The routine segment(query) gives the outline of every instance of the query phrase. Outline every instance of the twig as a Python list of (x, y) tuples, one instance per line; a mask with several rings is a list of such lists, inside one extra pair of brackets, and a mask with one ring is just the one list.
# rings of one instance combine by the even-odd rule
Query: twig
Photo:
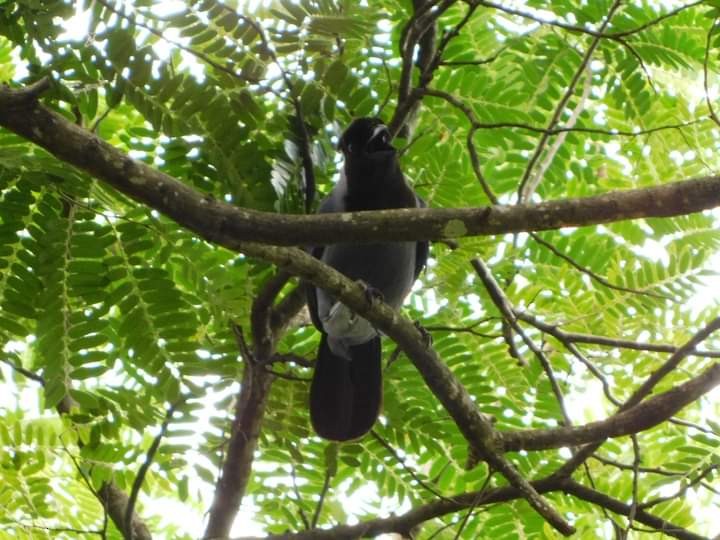
[(535, 344), (518, 324), (513, 307), (494, 279), (490, 270), (480, 258), (471, 259), (471, 264), (483, 283), (490, 297), (512, 329), (520, 335), (523, 341), (538, 359), (547, 377), (554, 395), (558, 403), (562, 417), (562, 423), (568, 427), (572, 423), (564, 403), (564, 398), (560, 387), (551, 365), (543, 351), (539, 348)]
[[(650, 375), (646, 380), (619, 409), (619, 413), (626, 412), (633, 408), (650, 393), (659, 380), (671, 371), (703, 341), (712, 333), (720, 327), (720, 318), (716, 318), (698, 332), (682, 346), (657, 370)], [(564, 478), (568, 476), (581, 464), (601, 446), (603, 441), (589, 444), (584, 447), (554, 473)], [(686, 387), (691, 383), (706, 378), (714, 385), (715, 371), (720, 371), (720, 364), (717, 364), (718, 370), (712, 367), (700, 376), (676, 388)], [(645, 403), (646, 406), (654, 400), (659, 399), (659, 395)]]
[[(563, 331), (556, 325), (544, 322), (535, 316), (525, 312), (519, 311), (515, 311), (516, 316), (520, 319), (526, 321), (539, 329), (556, 337), (560, 340), (575, 343), (593, 344), (601, 346), (653, 352), (668, 353), (674, 354), (680, 347), (668, 344), (655, 344), (588, 334)], [(698, 349), (694, 349), (687, 355), (711, 358), (720, 358), (720, 351), (714, 351)]]
[(137, 19), (129, 17), (125, 12), (118, 9), (105, 0), (97, 0), (98, 3), (121, 18), (130, 21), (132, 24), (144, 29), (162, 40), (179, 49), (201, 60), (214, 68), (242, 81), (259, 82), (255, 80), (251, 81), (233, 70), (215, 62), (205, 54), (165, 37), (162, 32), (150, 25), (137, 21)]
[[(523, 200), (530, 200), (536, 189), (554, 160), (555, 156), (563, 144), (567, 136), (567, 131), (558, 135), (552, 143), (539, 167), (529, 178), (524, 192)], [(589, 68), (589, 64), (585, 64), (585, 81), (582, 94), (579, 100), (566, 123), (566, 127), (572, 129), (577, 122), (581, 114), (585, 109), (592, 87), (592, 72)]]
[(159, 447), (162, 439), (167, 432), (173, 414), (176, 409), (184, 400), (183, 398), (170, 405), (167, 411), (159, 432), (154, 439), (146, 454), (145, 460), (140, 467), (133, 483), (125, 511), (123, 523), (124, 523), (125, 537), (129, 540), (134, 539), (132, 524), (132, 519), (135, 505), (145, 477), (153, 461)]
[(325, 474), (323, 484), (317, 504), (312, 518), (311, 525), (311, 529), (315, 529), (318, 523), (319, 518), (321, 513), (325, 498), (329, 488), (331, 476), (331, 470), (329, 466), (326, 466)]
[(709, 53), (711, 46), (711, 37), (719, 19), (715, 18), (707, 35), (703, 65), (703, 81), (706, 104), (707, 104), (710, 116), (715, 123), (720, 127), (720, 119), (716, 113), (710, 98), (708, 82), (708, 75)]
[(690, 354), (696, 347), (699, 344), (720, 328), (720, 316), (714, 319), (698, 332), (672, 355), (662, 366), (652, 373), (624, 404), (622, 409), (627, 409), (638, 403), (648, 395), (659, 381), (676, 368), (684, 358)]
[(498, 49), (495, 53), (488, 57), (483, 59), (460, 61), (448, 61), (440, 60), (439, 63), (440, 66), (471, 66), (486, 65), (491, 63), (497, 60), (502, 53), (508, 48), (508, 45), (504, 45)]
[(707, 467), (697, 476), (688, 482), (683, 482), (681, 486), (676, 493), (672, 494), (673, 495), (662, 496), (649, 500), (637, 505), (637, 509), (645, 510), (657, 505), (683, 496), (688, 489), (703, 482), (702, 480), (720, 468), (716, 463)]
[(613, 396), (610, 385), (603, 373), (591, 362), (584, 356), (567, 336), (568, 335), (560, 330), (555, 326), (543, 323), (535, 317), (519, 311), (515, 310), (514, 313), (517, 318), (525, 321), (534, 326), (539, 330), (558, 339), (590, 372), (594, 376), (600, 381), (603, 388), (604, 393), (610, 402), (617, 406), (621, 405), (620, 401)]
[[(640, 473), (649, 474), (653, 474), (670, 477), (681, 476), (685, 476), (684, 472), (674, 471), (658, 468), (638, 466), (637, 469)], [(603, 464), (625, 470), (634, 470), (636, 465), (623, 463), (598, 455), (596, 453), (589, 457), (596, 460)]]
[(454, 537), (454, 540), (458, 540), (461, 534), (468, 522), (470, 517), (474, 511), (476, 507), (480, 502), (485, 491), (489, 485), (490, 481), (492, 477), (492, 471), (488, 471), (488, 473), (481, 487), (478, 491), (478, 495), (468, 509), (459, 526)]
[(424, 96), (436, 97), (446, 101), (463, 112), (472, 126), (478, 129), (521, 129), (550, 136), (554, 136), (564, 133), (584, 133), (614, 137), (620, 136), (625, 137), (638, 137), (656, 133), (661, 131), (673, 129), (679, 130), (683, 128), (692, 126), (707, 120), (707, 118), (700, 118), (685, 122), (664, 125), (630, 131), (615, 129), (608, 129), (579, 126), (570, 127), (566, 126), (547, 128), (516, 122), (483, 122), (479, 120), (470, 107), (466, 105), (457, 97), (447, 92), (434, 88), (424, 88), (417, 91)]
[(304, 509), (302, 505), (302, 498), (300, 494), (298, 489), (297, 482), (296, 469), (294, 461), (291, 461), (291, 475), (293, 490), (295, 497), (295, 501), (298, 508), (299, 514), (306, 530), (309, 530), (313, 527), (305, 514)]
[(643, 31), (685, 10), (704, 3), (704, 0), (699, 0), (679, 7), (639, 26), (629, 30), (618, 32), (605, 34), (601, 32), (584, 27), (577, 26), (560, 21), (544, 19), (531, 13), (519, 10), (489, 1), (485, 0), (472, 0), (479, 4), (488, 7), (513, 15), (532, 20), (540, 24), (555, 26), (571, 32), (586, 34), (595, 37), (608, 39), (623, 38)]
[(5, 518), (2, 522), (16, 525), (25, 529), (33, 529), (56, 533), (72, 533), (76, 535), (95, 535), (104, 538), (105, 534), (103, 530), (86, 530), (67, 527), (54, 527), (38, 525), (34, 523), (23, 523), (23, 522)]
[[(582, 59), (579, 67), (571, 80), (565, 93), (559, 102), (548, 125), (548, 129), (552, 129), (558, 122), (567, 104), (574, 93), (576, 86), (579, 81), (600, 41), (600, 36), (595, 36)], [(534, 153), (529, 161), (518, 188), (518, 201), (522, 202), (526, 200), (526, 186), (532, 173), (535, 164), (543, 152), (548, 139), (548, 134), (542, 135)], [(621, 0), (615, 0), (600, 27), (599, 31), (600, 35), (606, 28), (615, 12), (621, 4)]]
[(478, 129), (474, 124), (468, 132), (466, 143), (470, 157), (472, 169), (486, 196), (492, 205), (498, 205), (499, 200), (492, 189), (489, 183), (482, 172), (478, 153), (474, 144), (474, 133)]
[(310, 368), (314, 367), (315, 362), (304, 357), (290, 353), (275, 353), (272, 357), (272, 363), (278, 362), (283, 363), (293, 363), (303, 367)]
[(639, 502), (638, 487), (639, 475), (639, 469), (641, 462), (641, 458), (637, 435), (634, 433), (631, 437), (634, 460), (633, 458), (632, 491), (632, 496), (630, 510), (627, 517), (628, 519), (627, 525), (623, 537), (628, 539), (629, 532), (633, 526), (633, 522), (637, 513)]
[(407, 465), (405, 461), (389, 443), (373, 429), (370, 433), (374, 439), (380, 443), (396, 460), (401, 466), (420, 486), (440, 499), (447, 499), (444, 495), (420, 477), (418, 475), (413, 468)]
[(644, 30), (678, 14), (683, 11), (688, 9), (705, 3), (705, 0), (697, 0), (688, 4), (682, 5), (677, 8), (666, 13), (631, 30), (616, 32), (609, 35), (613, 38), (620, 38), (644, 31)]
[(603, 277), (597, 274), (591, 270), (581, 265), (546, 241), (536, 233), (530, 231), (529, 235), (538, 243), (550, 251), (555, 255), (568, 263), (577, 270), (587, 275), (592, 279), (604, 286), (612, 289), (633, 294), (645, 295), (665, 300), (674, 301), (674, 299), (666, 295), (649, 291), (643, 291), (613, 284)]
[(44, 386), (45, 382), (43, 377), (31, 371), (24, 368), (20, 365), (16, 364), (9, 360), (4, 358), (0, 358), (0, 362), (5, 364), (18, 373), (19, 373), (27, 378), (37, 382)]
[(490, 339), (496, 339), (502, 337), (502, 334), (492, 334), (479, 332), (474, 328), (490, 320), (490, 318), (475, 321), (472, 325), (463, 327), (464, 326), (434, 325), (424, 325), (423, 328), (428, 331), (433, 332), (467, 333), (480, 337)]

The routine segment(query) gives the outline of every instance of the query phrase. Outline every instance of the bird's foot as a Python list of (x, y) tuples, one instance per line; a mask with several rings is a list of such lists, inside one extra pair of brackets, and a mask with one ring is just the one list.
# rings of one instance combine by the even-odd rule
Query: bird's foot
[(424, 344), (426, 348), (430, 348), (433, 342), (432, 335), (423, 327), (419, 321), (414, 321), (415, 326), (422, 336)]
[(356, 281), (364, 288), (364, 292), (367, 300), (370, 305), (373, 305), (375, 302), (384, 300), (384, 296), (382, 292), (378, 289), (361, 280)]

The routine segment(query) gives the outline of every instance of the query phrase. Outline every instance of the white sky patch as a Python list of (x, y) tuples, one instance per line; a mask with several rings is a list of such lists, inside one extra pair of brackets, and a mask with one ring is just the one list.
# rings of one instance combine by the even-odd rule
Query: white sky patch
[(64, 31), (58, 36), (58, 41), (68, 41), (77, 42), (87, 40), (91, 11), (83, 9), (85, 2), (77, 2), (75, 15), (66, 21), (59, 20), (58, 22), (62, 25)]

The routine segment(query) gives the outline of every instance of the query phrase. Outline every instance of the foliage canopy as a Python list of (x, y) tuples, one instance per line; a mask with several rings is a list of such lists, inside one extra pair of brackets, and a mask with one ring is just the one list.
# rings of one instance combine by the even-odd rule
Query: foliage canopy
[[(0, 2), (0, 79), (16, 90), (47, 76), (53, 81), (41, 103), (130, 155), (216, 200), (267, 212), (304, 214), (307, 192), (327, 193), (341, 166), (334, 146), (339, 132), (354, 116), (381, 115), (395, 130), (404, 170), (431, 207), (478, 207), (583, 197), (718, 174), (720, 151), (719, 89), (720, 2), (528, 0), (524, 2), (279, 0), (251, 10), (215, 0), (171, 4), (151, 0), (78, 2), (23, 0)], [(109, 538), (129, 538), (124, 514), (111, 509), (122, 493), (137, 497), (135, 537), (199, 537), (223, 463), (233, 463), (235, 494), (245, 510), (233, 534), (280, 533), (356, 522), (386, 523), (371, 533), (396, 532), (419, 538), (543, 538), (558, 534), (521, 496), (489, 503), (480, 495), (507, 485), (508, 478), (487, 466), (399, 346), (387, 338), (383, 419), (365, 439), (337, 447), (312, 435), (307, 414), (307, 390), (318, 334), (301, 315), (297, 282), (279, 276), (270, 261), (221, 248), (155, 211), (6, 129), (0, 133), (0, 334), (6, 394), (0, 401), (0, 538), (78, 538), (81, 530)], [(543, 430), (610, 418), (671, 357), (679, 360), (650, 390), (661, 395), (716, 368), (719, 339), (710, 335), (698, 350), (675, 352), (718, 316), (717, 282), (712, 289), (720, 244), (716, 213), (707, 212), (527, 234), (468, 237), (432, 245), (431, 261), (405, 309), (433, 335), (432, 347), (498, 431)], [(572, 484), (559, 484), (544, 497), (585, 538), (672, 536), (696, 538), (720, 533), (711, 511), (719, 505), (720, 404), (707, 393), (715, 381), (693, 403), (625, 436), (606, 440), (572, 472)], [(527, 481), (551, 477), (581, 448), (567, 444), (504, 454)], [(382, 516), (445, 505), (448, 509), (394, 526)], [(233, 519), (235, 512), (214, 504), (209, 514)], [(198, 516), (191, 526), (167, 507)]]

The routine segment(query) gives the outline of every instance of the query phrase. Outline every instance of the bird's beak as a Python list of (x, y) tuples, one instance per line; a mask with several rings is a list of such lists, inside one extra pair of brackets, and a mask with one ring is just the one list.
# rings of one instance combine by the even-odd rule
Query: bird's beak
[(382, 135), (382, 133), (386, 133), (389, 138), (389, 132), (388, 127), (382, 124), (379, 124), (379, 125), (375, 127), (371, 136), (368, 142), (372, 142), (373, 141), (378, 137)]
[(387, 126), (380, 124), (375, 127), (371, 136), (367, 143), (366, 148), (369, 153), (380, 151), (392, 150), (393, 148), (390, 144), (390, 134)]

